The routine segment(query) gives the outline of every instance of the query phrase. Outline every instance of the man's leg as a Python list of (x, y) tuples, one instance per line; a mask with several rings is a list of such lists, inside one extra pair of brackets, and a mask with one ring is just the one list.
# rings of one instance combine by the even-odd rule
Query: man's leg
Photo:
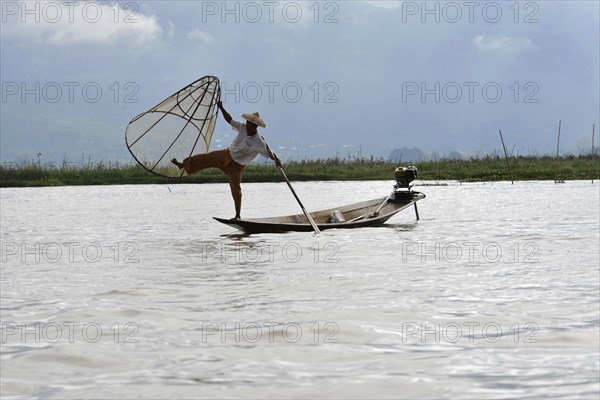
[(180, 169), (184, 167), (187, 174), (191, 174), (207, 168), (218, 168), (223, 169), (226, 164), (226, 150), (216, 150), (211, 152), (194, 155), (183, 160), (183, 162), (179, 162), (175, 159), (172, 160), (173, 164), (177, 165)]
[(241, 219), (241, 208), (242, 198), (241, 181), (242, 177), (243, 167), (233, 167), (228, 169), (226, 173), (230, 186), (231, 192), (234, 202), (236, 215), (235, 216), (236, 219)]

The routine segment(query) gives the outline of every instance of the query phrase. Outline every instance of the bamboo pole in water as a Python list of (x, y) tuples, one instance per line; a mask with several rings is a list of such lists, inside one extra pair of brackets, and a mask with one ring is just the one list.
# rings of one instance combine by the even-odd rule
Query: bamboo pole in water
[[(595, 155), (594, 150), (595, 132), (595, 124), (593, 124), (592, 141), (592, 164), (594, 161)], [(592, 185), (594, 181), (592, 175)]]
[(595, 133), (595, 124), (593, 124), (592, 141), (592, 156), (594, 156), (595, 155), (594, 150)]
[(560, 138), (561, 124), (561, 120), (559, 120), (558, 136), (557, 143), (557, 152), (556, 156), (558, 159), (559, 155), (559, 150)]
[(508, 158), (508, 156), (506, 148), (501, 131), (500, 129), (499, 131), (502, 143), (506, 161), (508, 169), (511, 179), (512, 184), (514, 184), (514, 182)]
[[(560, 137), (561, 125), (561, 120), (559, 120), (558, 136), (557, 141), (557, 150), (556, 157), (558, 160), (559, 154)], [(555, 183), (563, 183), (565, 182), (561, 179), (559, 179), (558, 172), (557, 170), (557, 176), (555, 179)], [(560, 169), (560, 167), (557, 168)]]

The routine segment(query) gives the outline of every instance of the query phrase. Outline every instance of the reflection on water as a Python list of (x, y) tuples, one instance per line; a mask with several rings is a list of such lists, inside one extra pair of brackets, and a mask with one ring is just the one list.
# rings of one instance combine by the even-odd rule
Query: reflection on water
[[(455, 184), (422, 187), (428, 198), (419, 203), (420, 222), (415, 220), (414, 209), (406, 209), (382, 227), (322, 232), (246, 235), (211, 219), (233, 212), (227, 185), (128, 186), (1, 189), (1, 220), (2, 396), (9, 398), (171, 398), (175, 397), (380, 398), (499, 398), (516, 397), (597, 398), (599, 393), (599, 185), (588, 182)], [(298, 182), (293, 185), (309, 211), (387, 196), (392, 182)], [(298, 205), (284, 184), (244, 184), (244, 216), (249, 218), (299, 213)]]

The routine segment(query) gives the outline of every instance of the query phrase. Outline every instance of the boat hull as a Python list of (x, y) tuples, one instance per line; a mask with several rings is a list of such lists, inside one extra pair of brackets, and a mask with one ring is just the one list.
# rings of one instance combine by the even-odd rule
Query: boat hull
[[(396, 195), (389, 199), (376, 216), (368, 216), (376, 211), (387, 198), (380, 198), (339, 207), (322, 210), (310, 213), (320, 230), (335, 229), (350, 229), (364, 227), (380, 226), (397, 213), (409, 207), (425, 197), (421, 192), (406, 192), (402, 195)], [(287, 216), (233, 220), (213, 217), (219, 222), (248, 233), (275, 233), (295, 231), (314, 231), (304, 214), (296, 214)], [(335, 211), (340, 211), (346, 222), (330, 222), (332, 215)]]

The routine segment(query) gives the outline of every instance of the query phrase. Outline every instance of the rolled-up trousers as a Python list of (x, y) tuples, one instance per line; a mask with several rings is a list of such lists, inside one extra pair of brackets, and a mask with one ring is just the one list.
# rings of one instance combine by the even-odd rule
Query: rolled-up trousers
[(242, 194), (241, 186), (241, 182), (244, 165), (237, 164), (232, 158), (228, 148), (223, 150), (218, 150), (192, 156), (183, 160), (184, 168), (187, 174), (192, 174), (201, 170), (209, 168), (218, 168), (226, 174), (230, 187), (235, 206), (236, 216), (240, 215)]

